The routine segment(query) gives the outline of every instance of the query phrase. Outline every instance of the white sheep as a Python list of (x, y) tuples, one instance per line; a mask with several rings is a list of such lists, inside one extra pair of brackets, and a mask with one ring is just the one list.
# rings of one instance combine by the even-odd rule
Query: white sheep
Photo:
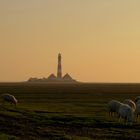
[(132, 124), (133, 123), (134, 115), (133, 109), (128, 105), (126, 104), (122, 104), (120, 107), (118, 112), (119, 114), (120, 119), (123, 118), (127, 124)]
[(119, 108), (122, 103), (116, 100), (112, 100), (110, 101), (109, 101), (108, 105), (109, 115), (112, 116), (114, 112), (115, 113), (118, 114)]
[(17, 100), (13, 95), (9, 94), (4, 94), (3, 93), (2, 98), (4, 102), (8, 102), (12, 104), (17, 105)]
[(136, 109), (136, 105), (134, 101), (133, 103), (133, 101), (129, 99), (125, 99), (123, 103), (129, 105), (133, 110), (134, 113)]

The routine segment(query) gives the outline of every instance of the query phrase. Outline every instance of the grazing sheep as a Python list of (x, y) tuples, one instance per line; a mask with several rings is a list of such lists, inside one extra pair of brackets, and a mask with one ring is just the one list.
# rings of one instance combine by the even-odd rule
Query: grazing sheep
[(112, 116), (114, 114), (112, 113), (117, 113), (118, 115), (119, 108), (122, 103), (116, 100), (112, 100), (108, 103), (109, 115)]
[(2, 97), (4, 102), (8, 102), (12, 104), (17, 105), (17, 100), (13, 95), (9, 94), (3, 94)]
[(133, 101), (129, 99), (125, 99), (123, 103), (129, 105), (133, 110), (135, 113), (136, 107), (135, 101), (134, 103)]
[(120, 119), (123, 118), (127, 124), (132, 124), (133, 122), (134, 114), (133, 110), (130, 106), (126, 104), (122, 104), (119, 109), (119, 113), (118, 111)]

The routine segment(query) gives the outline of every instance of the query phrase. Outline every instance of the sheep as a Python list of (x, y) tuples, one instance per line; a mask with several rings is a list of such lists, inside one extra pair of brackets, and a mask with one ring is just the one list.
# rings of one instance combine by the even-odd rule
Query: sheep
[(134, 113), (136, 109), (136, 105), (134, 101), (133, 103), (133, 101), (129, 99), (125, 99), (123, 103), (129, 105), (133, 110)]
[(133, 110), (129, 105), (125, 104), (121, 104), (121, 105), (118, 112), (119, 114), (120, 119), (123, 118), (127, 124), (132, 124), (133, 122), (134, 114)]
[(112, 113), (117, 113), (118, 115), (119, 108), (122, 103), (116, 100), (111, 100), (110, 102), (109, 100), (108, 107), (109, 111), (109, 115), (112, 116), (114, 114)]
[(3, 94), (2, 97), (4, 102), (8, 102), (12, 104), (17, 105), (17, 100), (13, 95), (9, 94)]

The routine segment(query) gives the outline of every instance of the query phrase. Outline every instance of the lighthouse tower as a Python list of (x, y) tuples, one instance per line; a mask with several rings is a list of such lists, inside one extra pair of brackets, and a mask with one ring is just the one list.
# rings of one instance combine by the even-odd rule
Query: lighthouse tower
[(61, 54), (59, 52), (58, 57), (58, 61), (57, 74), (57, 78), (61, 79), (62, 77), (62, 72), (61, 59)]

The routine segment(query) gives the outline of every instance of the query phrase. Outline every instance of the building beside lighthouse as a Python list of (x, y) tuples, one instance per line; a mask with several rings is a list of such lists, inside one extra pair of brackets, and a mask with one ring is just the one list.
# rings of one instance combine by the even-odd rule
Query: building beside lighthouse
[(59, 52), (58, 57), (57, 71), (57, 75), (53, 74), (51, 74), (47, 77), (49, 78), (31, 78), (27, 81), (30, 82), (48, 82), (52, 83), (65, 82), (70, 82), (68, 83), (72, 82), (70, 83), (74, 82), (78, 82), (75, 80), (67, 73), (63, 76), (62, 71), (62, 58), (60, 53)]

